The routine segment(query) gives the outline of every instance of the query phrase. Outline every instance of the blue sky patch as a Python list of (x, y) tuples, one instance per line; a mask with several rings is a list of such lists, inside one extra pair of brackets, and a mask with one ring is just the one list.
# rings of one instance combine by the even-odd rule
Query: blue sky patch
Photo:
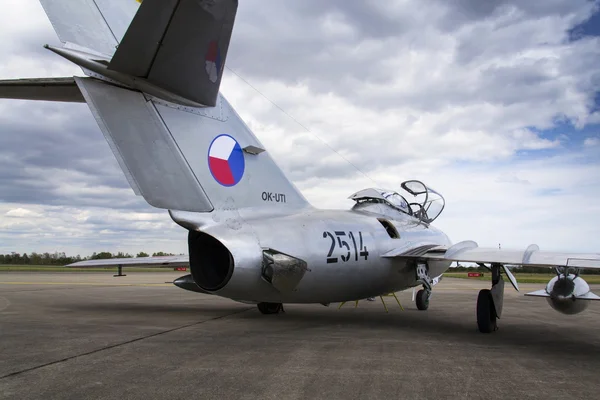
[(596, 10), (594, 14), (587, 20), (580, 24), (574, 27), (568, 32), (570, 41), (574, 41), (579, 40), (585, 37), (596, 36), (600, 36), (600, 3), (596, 2)]

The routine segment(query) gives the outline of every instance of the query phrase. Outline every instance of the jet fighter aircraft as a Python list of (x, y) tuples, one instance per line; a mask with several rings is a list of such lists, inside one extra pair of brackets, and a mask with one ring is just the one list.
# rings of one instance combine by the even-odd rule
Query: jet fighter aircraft
[(0, 81), (0, 97), (8, 98), (87, 103), (132, 188), (152, 206), (168, 210), (171, 218), (188, 232), (189, 257), (179, 257), (84, 261), (71, 266), (115, 265), (160, 266), (189, 264), (191, 274), (176, 279), (175, 286), (257, 305), (262, 314), (280, 313), (283, 303), (327, 303), (350, 301), (422, 286), (416, 298), (418, 309), (427, 310), (434, 282), (455, 261), (479, 263), (492, 271), (492, 288), (480, 291), (477, 301), (477, 322), (480, 332), (493, 332), (502, 313), (505, 276), (518, 291), (518, 284), (506, 265), (521, 265), (556, 268), (556, 275), (544, 289), (528, 295), (545, 297), (553, 308), (564, 313), (579, 313), (593, 300), (599, 300), (579, 274), (584, 268), (600, 269), (600, 254), (567, 254), (542, 252), (535, 244), (522, 251), (479, 248), (473, 240), (452, 244), (445, 234), (431, 225), (445, 207), (442, 195), (418, 180), (404, 181), (399, 192), (370, 187), (349, 196), (355, 203), (350, 210), (323, 210), (314, 208), (284, 174), (261, 143), (219, 91), (237, 9), (237, 0), (144, 0), (40, 0), (62, 44), (44, 47), (82, 68), (85, 77), (75, 77)]

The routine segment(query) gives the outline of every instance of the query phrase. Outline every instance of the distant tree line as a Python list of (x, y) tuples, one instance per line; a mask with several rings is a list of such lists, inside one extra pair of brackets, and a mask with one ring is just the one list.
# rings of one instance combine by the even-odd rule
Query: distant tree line
[[(14, 252), (7, 254), (0, 254), (0, 265), (5, 265), (9, 264), (18, 265), (65, 265), (80, 261), (100, 259), (123, 258), (133, 258), (132, 254), (120, 252), (114, 254), (104, 251), (98, 253), (94, 252), (91, 256), (87, 257), (75, 256), (68, 256), (63, 252), (47, 253), (49, 252), (41, 253), (33, 252), (29, 254), (25, 253), (22, 254)], [(175, 254), (169, 253), (161, 252), (154, 252), (151, 256), (170, 256)], [(150, 255), (144, 252), (139, 252), (135, 257), (147, 257)]]

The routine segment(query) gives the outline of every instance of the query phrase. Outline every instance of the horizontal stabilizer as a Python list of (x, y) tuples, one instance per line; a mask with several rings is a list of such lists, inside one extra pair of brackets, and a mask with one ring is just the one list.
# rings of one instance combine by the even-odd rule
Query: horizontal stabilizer
[(145, 0), (130, 25), (108, 67), (111, 70), (146, 79), (150, 83), (193, 102), (208, 106), (215, 106), (232, 32), (238, 4), (237, 0)]
[(65, 78), (50, 78), (28, 79), (4, 80), (0, 80), (0, 98), (15, 99), (50, 101), (84, 103), (85, 101), (73, 77)]
[(150, 268), (154, 267), (158, 268), (179, 267), (185, 267), (189, 266), (189, 257), (184, 255), (182, 256), (138, 257), (139, 258), (122, 258), (102, 259), (81, 261), (67, 265), (65, 267), (74, 268), (94, 268), (121, 266), (124, 267), (145, 267)]

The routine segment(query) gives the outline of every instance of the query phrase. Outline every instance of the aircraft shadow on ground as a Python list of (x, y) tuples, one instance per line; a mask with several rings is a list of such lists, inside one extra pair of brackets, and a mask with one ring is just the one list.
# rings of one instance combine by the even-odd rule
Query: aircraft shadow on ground
[(181, 315), (198, 316), (205, 314), (210, 316), (219, 315), (235, 314), (252, 308), (252, 305), (238, 304), (234, 303), (225, 305), (210, 303), (193, 303), (188, 305), (166, 304), (123, 303), (116, 303), (112, 304), (102, 303), (87, 303), (85, 304), (77, 304), (68, 306), (69, 309), (85, 312), (86, 314), (95, 312), (134, 313), (138, 316), (144, 314), (152, 315), (158, 313)]
[(572, 356), (593, 358), (596, 362), (600, 353), (600, 340), (590, 340), (589, 332), (585, 332), (585, 326), (561, 326), (541, 324), (537, 325), (525, 324), (513, 320), (508, 322), (499, 319), (499, 330), (491, 334), (482, 334), (477, 329), (474, 315), (468, 320), (455, 318), (451, 319), (438, 313), (427, 315), (423, 312), (414, 310), (397, 311), (395, 315), (369, 310), (359, 313), (349, 312), (336, 312), (310, 311), (306, 309), (293, 309), (281, 315), (265, 316), (250, 312), (237, 315), (237, 319), (251, 319), (262, 318), (264, 329), (277, 328), (284, 321), (292, 322), (291, 330), (299, 331), (330, 327), (340, 330), (357, 329), (360, 336), (377, 336), (376, 330), (386, 330), (393, 329), (396, 333), (395, 337), (401, 338), (404, 333), (411, 339), (418, 335), (427, 340), (440, 340), (478, 346), (488, 346), (496, 349), (505, 347), (552, 356)]
[[(190, 317), (216, 317), (221, 316), (249, 324), (242, 330), (245, 336), (254, 331), (256, 335), (273, 334), (279, 336), (283, 334), (309, 336), (318, 329), (331, 329), (332, 334), (344, 336), (348, 334), (348, 330), (356, 330), (357, 337), (369, 338), (377, 335), (377, 330), (394, 330), (395, 334), (388, 337), (407, 338), (412, 340), (417, 336), (428, 341), (435, 340), (480, 346), (487, 346), (497, 350), (505, 347), (513, 351), (517, 348), (521, 351), (552, 357), (565, 357), (592, 358), (596, 360), (600, 350), (600, 341), (591, 339), (585, 327), (574, 320), (573, 326), (525, 322), (510, 320), (510, 317), (499, 321), (500, 330), (492, 334), (482, 334), (478, 332), (474, 315), (460, 317), (455, 315), (451, 317), (438, 312), (425, 312), (409, 309), (403, 311), (395, 310), (386, 315), (382, 310), (366, 309), (347, 309), (335, 310), (337, 306), (325, 309), (321, 306), (307, 307), (288, 306), (285, 313), (276, 315), (263, 315), (251, 305), (233, 303), (229, 304), (217, 304), (207, 302), (186, 305), (130, 303), (100, 304), (79, 304), (68, 307), (88, 313), (105, 312), (123, 313), (132, 312), (139, 318), (146, 314), (155, 318), (157, 313)], [(235, 336), (238, 330), (218, 333), (229, 336)], [(317, 336), (323, 336), (323, 332), (317, 332)]]

